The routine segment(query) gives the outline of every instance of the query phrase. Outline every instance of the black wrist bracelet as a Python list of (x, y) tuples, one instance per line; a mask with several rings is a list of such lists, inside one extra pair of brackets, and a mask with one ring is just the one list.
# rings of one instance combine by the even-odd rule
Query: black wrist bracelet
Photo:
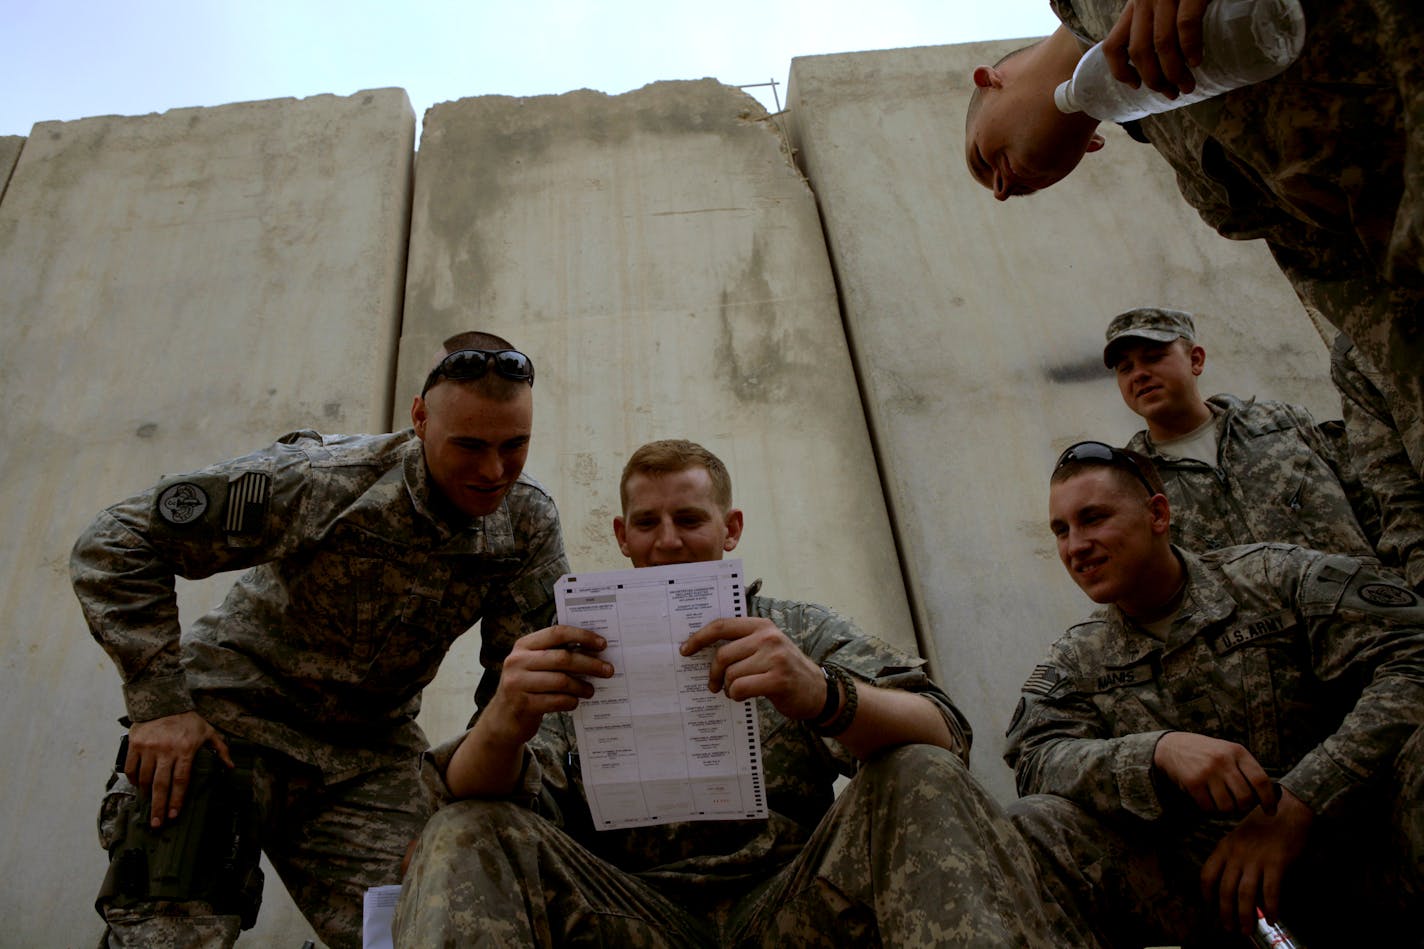
[(809, 721), (816, 723), (827, 721), (832, 718), (837, 708), (839, 697), (838, 678), (827, 666), (823, 665), (820, 668), (826, 680), (826, 696), (822, 709)]
[(819, 719), (810, 726), (814, 731), (824, 737), (834, 737), (844, 732), (853, 722), (858, 707), (858, 697), (855, 680), (842, 669), (834, 665), (823, 668), (843, 685), (845, 690), (845, 701), (830, 722)]

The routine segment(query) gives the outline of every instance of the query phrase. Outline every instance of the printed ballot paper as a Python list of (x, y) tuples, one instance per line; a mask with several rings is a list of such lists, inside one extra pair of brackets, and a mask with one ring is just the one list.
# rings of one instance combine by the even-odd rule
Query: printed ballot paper
[(679, 655), (679, 645), (711, 620), (746, 616), (745, 589), (740, 558), (717, 561), (563, 576), (555, 587), (559, 623), (598, 632), (608, 643), (602, 655), (615, 669), (611, 679), (592, 679), (595, 696), (581, 701), (573, 716), (585, 791), (596, 829), (604, 830), (682, 821), (755, 819), (767, 817), (758, 720), (753, 700), (738, 702), (707, 689), (712, 648), (689, 657)]

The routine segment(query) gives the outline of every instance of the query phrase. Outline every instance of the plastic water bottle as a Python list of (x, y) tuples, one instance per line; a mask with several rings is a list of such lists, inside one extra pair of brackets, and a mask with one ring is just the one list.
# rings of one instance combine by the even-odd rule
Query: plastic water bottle
[(1298, 0), (1210, 0), (1203, 17), (1203, 62), (1190, 70), (1197, 81), (1194, 90), (1171, 99), (1142, 85), (1136, 89), (1113, 78), (1099, 42), (1082, 56), (1071, 79), (1057, 86), (1053, 99), (1063, 113), (1085, 112), (1099, 120), (1123, 122), (1182, 107), (1280, 74), (1297, 58), (1305, 42), (1306, 20)]

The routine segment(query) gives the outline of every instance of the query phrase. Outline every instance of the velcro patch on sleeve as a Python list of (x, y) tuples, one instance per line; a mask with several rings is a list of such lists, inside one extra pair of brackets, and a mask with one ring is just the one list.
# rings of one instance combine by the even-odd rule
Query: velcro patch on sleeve
[(271, 491), (271, 477), (263, 472), (246, 472), (229, 483), (224, 518), (224, 531), (230, 534), (247, 534), (261, 532), (264, 525), (266, 512)]
[(183, 527), (199, 522), (208, 510), (211, 502), (205, 489), (196, 482), (185, 481), (172, 484), (163, 489), (159, 495), (156, 504), (158, 516), (167, 524), (178, 527)]
[(1393, 608), (1412, 607), (1418, 603), (1418, 597), (1411, 591), (1399, 585), (1376, 582), (1361, 585), (1357, 591), (1360, 599), (1375, 606)]
[(1064, 677), (1062, 672), (1056, 667), (1045, 664), (1041, 664), (1035, 667), (1023, 686), (1023, 691), (1046, 696), (1050, 694), (1054, 688)]

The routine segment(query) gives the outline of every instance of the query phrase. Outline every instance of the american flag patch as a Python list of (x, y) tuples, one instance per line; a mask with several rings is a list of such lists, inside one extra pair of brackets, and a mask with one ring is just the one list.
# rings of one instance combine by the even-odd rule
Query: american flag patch
[(225, 532), (233, 534), (253, 533), (262, 529), (270, 488), (270, 476), (259, 472), (248, 472), (229, 484), (224, 525)]
[(1023, 691), (1047, 696), (1062, 677), (1062, 673), (1053, 666), (1041, 664), (1035, 667), (1033, 671), (1024, 684)]

